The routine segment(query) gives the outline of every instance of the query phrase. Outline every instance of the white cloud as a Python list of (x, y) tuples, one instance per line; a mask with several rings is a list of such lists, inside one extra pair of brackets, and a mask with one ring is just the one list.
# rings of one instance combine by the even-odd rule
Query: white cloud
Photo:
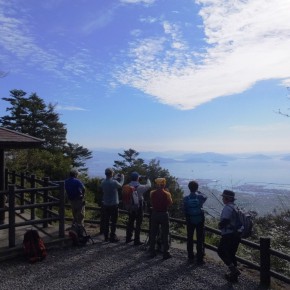
[(200, 15), (203, 20), (207, 46), (206, 51), (196, 59), (196, 54), (190, 49), (184, 50), (188, 44), (184, 42), (175, 25), (164, 21), (163, 26), (165, 30), (164, 37), (160, 39), (149, 38), (131, 45), (130, 54), (132, 62), (126, 63), (121, 73), (124, 77), (119, 77), (120, 82), (134, 87), (154, 97), (161, 102), (182, 109), (190, 109), (219, 97), (240, 93), (250, 88), (256, 83), (263, 80), (278, 79), (284, 80), (284, 84), (290, 77), (290, 0), (254, 0), (250, 1), (198, 0), (201, 5)]
[(15, 72), (17, 70), (25, 73), (28, 67), (34, 67), (36, 71), (48, 72), (60, 79), (73, 81), (75, 77), (86, 81), (91, 78), (96, 74), (94, 71), (96, 64), (92, 59), (89, 51), (80, 47), (76, 47), (74, 51), (77, 51), (73, 55), (66, 52), (64, 54), (55, 49), (48, 49), (39, 43), (39, 39), (34, 36), (34, 31), (31, 23), (29, 23), (29, 17), (24, 12), (19, 18), (18, 12), (15, 7), (15, 3), (8, 3), (0, 1), (0, 42), (1, 54), (0, 59), (4, 67)]
[(57, 110), (62, 111), (88, 111), (85, 109), (80, 107), (72, 106), (63, 106), (57, 105), (56, 108)]

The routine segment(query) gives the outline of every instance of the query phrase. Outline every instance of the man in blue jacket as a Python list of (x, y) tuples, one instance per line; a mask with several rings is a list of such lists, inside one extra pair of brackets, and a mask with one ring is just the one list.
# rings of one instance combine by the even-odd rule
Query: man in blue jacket
[(70, 171), (70, 176), (69, 178), (65, 180), (65, 189), (69, 200), (71, 204), (72, 213), (73, 217), (73, 224), (75, 223), (83, 226), (84, 224), (85, 210), (85, 187), (81, 181), (77, 178), (78, 176), (78, 172), (75, 168)]

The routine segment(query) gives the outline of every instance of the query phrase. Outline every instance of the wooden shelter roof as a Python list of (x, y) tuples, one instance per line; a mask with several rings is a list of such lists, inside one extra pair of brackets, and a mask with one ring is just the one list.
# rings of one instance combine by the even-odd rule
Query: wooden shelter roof
[(21, 133), (2, 127), (0, 127), (0, 149), (18, 149), (33, 148), (40, 147), (40, 146), (44, 141), (44, 140), (25, 134)]

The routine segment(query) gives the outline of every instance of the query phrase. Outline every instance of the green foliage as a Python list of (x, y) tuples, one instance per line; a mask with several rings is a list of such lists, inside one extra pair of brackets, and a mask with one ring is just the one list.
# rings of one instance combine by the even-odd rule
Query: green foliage
[[(290, 229), (290, 210), (286, 210), (278, 214), (270, 214), (266, 216), (260, 217), (255, 220), (255, 239), (258, 240), (262, 236), (270, 237), (271, 241), (271, 248), (284, 253), (285, 254), (290, 255), (290, 241), (289, 237)], [(271, 264), (273, 268), (288, 274), (290, 274), (290, 267), (289, 262), (272, 256), (271, 260)]]
[(125, 183), (128, 183), (130, 180), (130, 175), (133, 171), (137, 171), (138, 173), (142, 175), (146, 175), (146, 169), (147, 167), (143, 159), (139, 158), (137, 158), (139, 154), (138, 152), (133, 149), (128, 149), (130, 150), (125, 150), (123, 154), (119, 153), (118, 154), (119, 156), (123, 158), (123, 160), (119, 160), (115, 161), (113, 166), (116, 172), (119, 173), (123, 173), (125, 177)]
[(31, 174), (35, 174), (41, 178), (46, 176), (53, 180), (61, 180), (66, 178), (67, 173), (70, 169), (71, 162), (69, 158), (65, 157), (61, 152), (55, 152), (54, 154), (48, 151), (39, 149), (27, 149), (25, 150), (11, 150), (6, 153), (6, 166), (10, 171), (23, 172)]
[(86, 178), (86, 181), (85, 179), (84, 184), (86, 188), (86, 201), (90, 202), (91, 203), (97, 203), (99, 207), (100, 206), (101, 206), (102, 199), (102, 195), (100, 186), (101, 180), (98, 178)]
[(66, 156), (70, 157), (72, 163), (72, 167), (76, 168), (80, 168), (80, 171), (87, 171), (87, 168), (84, 168), (86, 161), (87, 160), (91, 158), (92, 158), (92, 152), (82, 146), (78, 145), (80, 144), (76, 144), (70, 143), (68, 142), (66, 146), (64, 147), (64, 151)]
[(27, 97), (25, 92), (21, 90), (11, 90), (9, 98), (1, 98), (10, 103), (11, 107), (7, 107), (6, 111), (10, 112), (10, 115), (4, 116), (0, 119), (0, 123), (6, 128), (30, 135), (44, 140), (42, 147), (52, 152), (54, 151), (63, 149), (66, 143), (66, 137), (67, 131), (64, 124), (59, 121), (59, 116), (55, 111), (55, 105), (50, 104), (46, 105), (43, 100), (34, 93)]
[(78, 144), (74, 144), (67, 142), (66, 138), (67, 130), (64, 123), (60, 122), (58, 113), (55, 112), (55, 105), (50, 104), (46, 105), (44, 101), (34, 93), (27, 97), (25, 92), (21, 90), (12, 90), (9, 97), (2, 99), (10, 103), (10, 107), (5, 109), (9, 114), (0, 118), (0, 123), (3, 127), (35, 137), (39, 138), (44, 140), (42, 147), (43, 150), (14, 150), (6, 154), (6, 160), (7, 168), (21, 172), (32, 172), (40, 176), (48, 176), (52, 179), (63, 179), (71, 167), (76, 167), (80, 171), (86, 172), (88, 170), (84, 166), (87, 159), (91, 158), (92, 152)]

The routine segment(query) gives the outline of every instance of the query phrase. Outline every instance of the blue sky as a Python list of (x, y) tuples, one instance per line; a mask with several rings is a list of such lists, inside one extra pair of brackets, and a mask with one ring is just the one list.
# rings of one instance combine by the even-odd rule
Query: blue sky
[[(67, 140), (93, 150), (99, 148), (133, 148), (138, 151), (178, 151), (234, 153), (239, 152), (290, 152), (290, 119), (275, 113), (280, 109), (288, 114), (290, 106), (290, 0), (284, 0), (127, 0), (8, 0), (0, 0), (0, 71), (9, 73), (0, 80), (0, 97), (7, 97), (11, 89), (22, 89), (29, 94), (35, 92), (47, 103), (57, 104), (57, 111), (68, 130)], [(0, 115), (4, 115), (8, 103), (0, 99)]]

